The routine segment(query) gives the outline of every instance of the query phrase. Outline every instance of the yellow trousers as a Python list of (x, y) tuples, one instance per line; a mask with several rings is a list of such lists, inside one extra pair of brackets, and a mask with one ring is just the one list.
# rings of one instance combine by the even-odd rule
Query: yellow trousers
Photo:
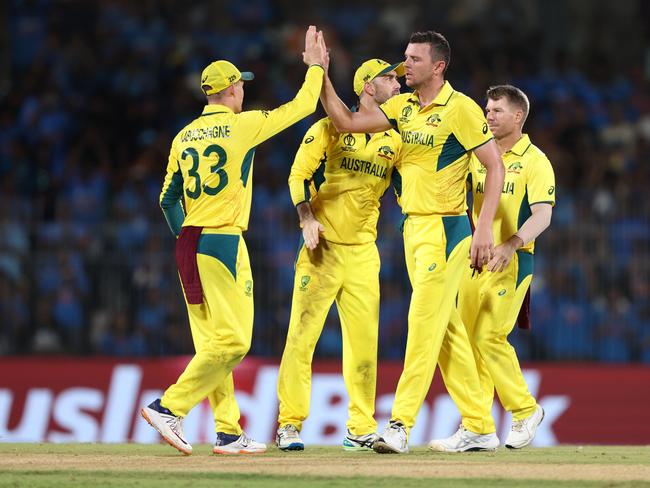
[[(508, 342), (507, 338), (514, 326), (526, 293), (532, 280), (533, 264), (533, 255), (518, 250), (504, 272), (492, 273), (485, 270), (479, 275), (473, 277), (469, 270), (465, 273), (460, 289), (458, 304), (462, 319), (468, 332), (484, 393), (483, 397), (491, 408), (495, 389), (505, 410), (512, 412), (514, 421), (528, 417), (535, 411), (536, 401), (529, 391), (524, 379), (515, 350)], [(456, 396), (465, 396), (467, 392), (461, 391), (456, 384), (448, 384), (447, 389), (456, 391)]]
[(490, 433), (495, 431), (494, 423), (485, 402), (467, 333), (462, 323), (455, 304), (463, 269), (469, 267), (470, 227), (466, 216), (428, 216), (408, 216), (404, 226), (404, 241), (406, 264), (413, 290), (408, 314), (408, 333), (404, 366), (397, 388), (392, 413), (392, 420), (401, 421), (408, 430), (413, 426), (419, 410), (428, 392), (438, 360), (447, 385), (454, 385), (449, 391), (461, 413), (464, 427), (476, 433)]
[(309, 412), (311, 385), (311, 369), (313, 354), (331, 304), (335, 301), (341, 321), (343, 350), (343, 375), (349, 398), (347, 427), (355, 436), (377, 431), (374, 416), (376, 385), (379, 302), (379, 279), (380, 261), (375, 242), (358, 245), (343, 245), (322, 240), (313, 252), (302, 246), (297, 259), (289, 329), (279, 371), (278, 384), (279, 410), (278, 423), (282, 426), (292, 423), (299, 431)]
[(166, 390), (160, 403), (178, 416), (186, 416), (191, 409), (207, 397), (213, 410), (216, 431), (239, 435), (242, 431), (239, 424), (240, 412), (235, 398), (232, 371), (248, 352), (251, 342), (253, 323), (253, 284), (247, 248), (241, 234), (221, 232), (214, 229), (204, 229), (198, 241), (197, 260), (203, 291), (203, 304), (187, 305), (190, 325), (196, 353), (176, 382)]

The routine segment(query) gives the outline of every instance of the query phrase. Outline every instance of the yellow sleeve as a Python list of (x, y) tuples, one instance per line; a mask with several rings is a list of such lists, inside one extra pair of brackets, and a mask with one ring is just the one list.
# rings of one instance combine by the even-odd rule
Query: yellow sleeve
[(175, 138), (170, 151), (166, 172), (159, 200), (161, 208), (169, 226), (174, 235), (179, 235), (185, 216), (181, 202), (183, 194), (183, 177), (179, 165)]
[(398, 120), (401, 114), (402, 109), (404, 104), (404, 99), (409, 97), (409, 94), (400, 94), (392, 97), (381, 105), (380, 104), (380, 109), (385, 115), (395, 130), (398, 130)]
[(468, 151), (475, 149), (494, 137), (488, 127), (486, 119), (481, 108), (473, 100), (463, 95), (459, 101), (452, 119), (451, 128), (452, 132), (460, 144)]
[(330, 133), (328, 119), (321, 119), (308, 130), (296, 154), (289, 176), (289, 187), (292, 201), (295, 207), (302, 202), (310, 200), (310, 195), (309, 186), (315, 172), (324, 160), (331, 136)]
[(555, 206), (555, 178), (553, 169), (551, 163), (546, 157), (542, 156), (532, 164), (528, 165), (527, 187), (529, 206), (538, 203), (548, 203)]
[(271, 111), (262, 110), (246, 111), (241, 114), (242, 127), (251, 137), (253, 141), (252, 146), (260, 144), (315, 111), (320, 94), (323, 81), (323, 68), (317, 65), (312, 65), (307, 70), (303, 84), (293, 100)]

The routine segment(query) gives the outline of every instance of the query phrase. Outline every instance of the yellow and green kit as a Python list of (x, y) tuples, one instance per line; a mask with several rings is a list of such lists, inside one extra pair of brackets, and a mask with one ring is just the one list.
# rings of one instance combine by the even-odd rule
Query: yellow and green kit
[(399, 135), (393, 130), (372, 134), (337, 133), (329, 118), (320, 120), (308, 130), (296, 155), (289, 179), (290, 192), (294, 205), (310, 201), (314, 217), (326, 228), (317, 248), (311, 252), (302, 244), (297, 255), (290, 322), (278, 380), (279, 414), (278, 421), (281, 427), (292, 423), (299, 431), (309, 412), (312, 357), (329, 310), (335, 301), (340, 316), (343, 342), (343, 374), (349, 397), (348, 430), (357, 436), (376, 431), (374, 416), (376, 382), (379, 305), (379, 282), (380, 260), (375, 242), (381, 197), (389, 186), (395, 161), (399, 158), (401, 143)]
[(217, 431), (229, 434), (240, 434), (239, 411), (235, 398), (231, 371), (246, 354), (250, 346), (253, 323), (253, 283), (248, 254), (242, 233), (247, 229), (251, 205), (253, 156), (258, 145), (313, 112), (317, 103), (323, 80), (323, 67), (311, 66), (307, 71), (303, 85), (293, 100), (275, 110), (267, 111), (258, 110), (235, 113), (224, 105), (208, 104), (200, 116), (179, 132), (172, 142), (160, 203), (172, 231), (178, 235), (182, 228), (200, 231), (196, 245), (196, 263), (203, 296), (196, 305), (188, 300), (188, 289), (184, 290), (196, 353), (175, 384), (166, 389), (160, 403), (178, 416), (184, 416), (199, 402), (208, 397), (215, 416)]
[[(491, 408), (495, 389), (505, 410), (512, 412), (514, 421), (526, 418), (534, 412), (536, 403), (525, 382), (515, 350), (508, 342), (507, 337), (512, 330), (533, 277), (533, 262), (534, 240), (518, 250), (509, 264), (502, 272), (490, 272), (485, 269), (479, 274), (466, 269), (461, 284), (458, 300), (459, 311), (470, 338), (484, 393), (483, 397)], [(506, 171), (503, 189), (493, 226), (494, 241), (496, 246), (509, 239), (531, 215), (531, 206), (538, 204), (555, 204), (555, 181), (553, 169), (547, 157), (524, 134), (516, 144), (502, 155)], [(476, 158), (472, 158), (468, 180), (473, 194), (473, 217), (477, 218), (482, 206), (486, 170)], [(453, 390), (455, 385), (449, 384), (448, 389)]]
[(408, 316), (408, 335), (403, 372), (398, 383), (391, 420), (401, 421), (408, 430), (414, 425), (416, 417), (430, 387), (436, 365), (440, 365), (445, 381), (456, 383), (467, 395), (452, 395), (463, 417), (463, 425), (475, 433), (489, 433), (495, 430), (491, 414), (485, 407), (476, 367), (467, 335), (456, 309), (456, 298), (463, 270), (468, 266), (471, 231), (466, 211), (465, 184), (472, 150), (493, 139), (482, 111), (474, 101), (445, 83), (437, 97), (426, 106), (421, 106), (417, 92), (393, 97), (380, 107), (401, 136), (403, 146), (396, 168), (402, 183), (399, 201), (406, 218), (404, 225), (405, 258), (413, 291)]

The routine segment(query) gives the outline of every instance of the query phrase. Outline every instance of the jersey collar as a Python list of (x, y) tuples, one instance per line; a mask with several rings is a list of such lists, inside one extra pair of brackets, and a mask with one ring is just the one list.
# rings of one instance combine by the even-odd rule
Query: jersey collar
[(508, 152), (514, 153), (519, 156), (523, 156), (531, 144), (528, 134), (523, 134), (522, 136)]
[(223, 105), (217, 104), (209, 104), (204, 106), (201, 116), (206, 116), (215, 114), (220, 113), (234, 113), (231, 109)]
[[(449, 101), (454, 91), (452, 87), (448, 81), (445, 81), (439, 93), (429, 105), (433, 105), (442, 106), (446, 105)], [(408, 100), (419, 105), (419, 95), (417, 91), (414, 91), (411, 95)]]

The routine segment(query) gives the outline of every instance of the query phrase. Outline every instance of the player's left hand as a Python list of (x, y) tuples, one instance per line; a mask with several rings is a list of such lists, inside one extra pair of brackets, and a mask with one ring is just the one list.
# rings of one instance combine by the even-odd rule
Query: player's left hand
[(494, 255), (487, 265), (487, 270), (491, 272), (502, 272), (508, 265), (512, 259), (513, 256), (516, 249), (507, 242), (505, 242), (495, 247), (494, 251)]
[(306, 246), (310, 251), (315, 249), (319, 245), (320, 234), (325, 231), (324, 226), (319, 222), (313, 218), (305, 221), (302, 225), (302, 232), (304, 241)]
[(480, 268), (483, 266), (488, 264), (494, 255), (493, 236), (491, 227), (483, 226), (478, 225), (476, 228), (471, 242), (470, 253), (471, 266), (474, 268)]
[(487, 266), (488, 271), (493, 272), (502, 272), (509, 264), (518, 248), (524, 245), (523, 241), (519, 236), (515, 235), (495, 248), (494, 251), (494, 255)]

